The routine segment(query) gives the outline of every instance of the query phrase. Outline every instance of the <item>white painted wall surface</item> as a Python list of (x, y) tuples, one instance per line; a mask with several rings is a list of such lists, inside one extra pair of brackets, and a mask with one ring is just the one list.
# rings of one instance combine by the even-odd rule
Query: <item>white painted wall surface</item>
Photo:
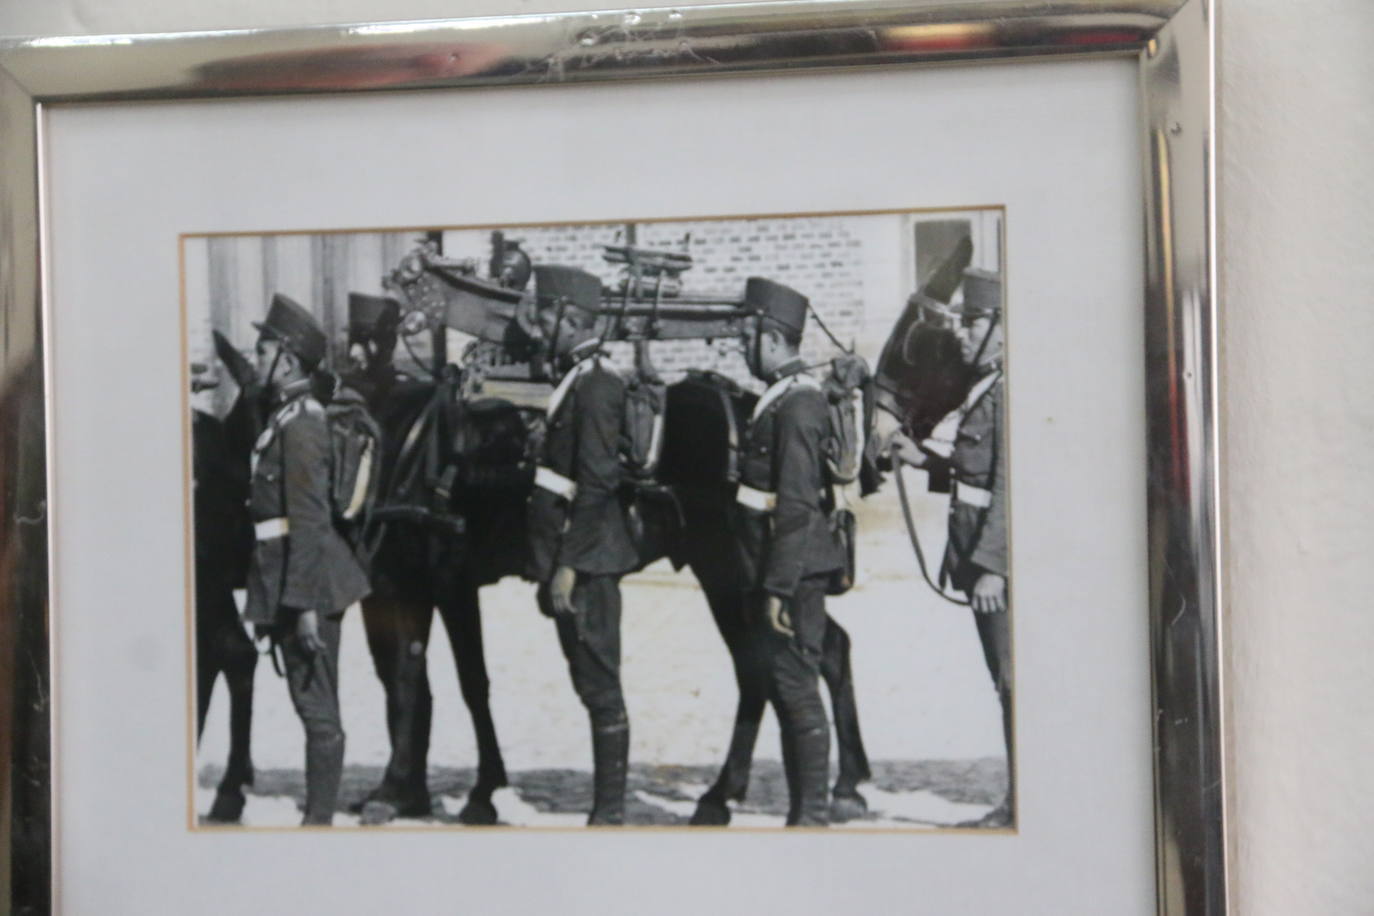
[[(1240, 914), (1374, 913), (1374, 793), (1365, 779), (1374, 757), (1374, 680), (1369, 653), (1374, 646), (1374, 606), (1366, 573), (1374, 541), (1374, 375), (1370, 370), (1374, 339), (1374, 60), (1374, 2), (1365, 0), (1223, 0), (1220, 21), (1220, 240), (1225, 310), (1222, 334), (1228, 543), (1230, 712), (1233, 743), (1234, 902)], [(575, 10), (587, 0), (201, 0), (0, 0), (0, 36), (163, 31)]]

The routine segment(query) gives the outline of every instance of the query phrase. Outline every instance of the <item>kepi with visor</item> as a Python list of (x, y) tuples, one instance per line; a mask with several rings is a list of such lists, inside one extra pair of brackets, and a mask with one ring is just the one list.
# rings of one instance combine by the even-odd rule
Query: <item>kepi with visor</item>
[(350, 292), (348, 302), (348, 335), (349, 343), (359, 343), (396, 333), (400, 323), (401, 311), (399, 302), (395, 298), (354, 292)]
[(322, 363), (327, 352), (327, 337), (316, 318), (306, 309), (288, 296), (278, 293), (273, 296), (265, 320), (252, 323), (263, 338), (276, 340), (296, 355), (306, 369), (312, 371)]
[(1001, 314), (1002, 302), (1002, 286), (1000, 274), (983, 269), (970, 267), (965, 270), (963, 277), (964, 296), (962, 305), (954, 307), (966, 320), (982, 317), (995, 317)]
[(980, 363), (994, 328), (1000, 320), (1002, 304), (1002, 287), (1000, 273), (969, 267), (964, 271), (964, 301), (954, 309), (966, 328), (979, 318), (989, 318), (990, 323), (979, 344), (972, 365)]
[(799, 292), (783, 284), (761, 277), (748, 277), (742, 307), (758, 317), (752, 357), (756, 366), (761, 366), (762, 340), (767, 321), (800, 335), (804, 330), (807, 313), (809, 309), (809, 299)]

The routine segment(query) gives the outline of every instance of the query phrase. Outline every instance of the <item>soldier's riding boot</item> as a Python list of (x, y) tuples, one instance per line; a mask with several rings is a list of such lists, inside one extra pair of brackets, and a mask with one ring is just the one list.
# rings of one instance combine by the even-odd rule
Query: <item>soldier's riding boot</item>
[(782, 762), (789, 799), (789, 806), (785, 826), (796, 826), (800, 813), (800, 789), (797, 770), (796, 753), (793, 739), (788, 729), (784, 725), (781, 729), (781, 742)]
[(829, 726), (807, 728), (793, 737), (798, 805), (795, 826), (827, 826), (829, 822), (829, 794), (828, 790), (829, 772)]
[(989, 816), (993, 822), (989, 826), (1012, 826), (1015, 821), (1016, 773), (1013, 737), (1011, 686), (1005, 683), (999, 691), (999, 699), (1002, 705), (1004, 738), (1007, 764), (1007, 791), (1003, 800), (993, 813), (996, 817)]
[(303, 825), (331, 825), (339, 794), (344, 758), (344, 733), (338, 729), (318, 729), (307, 734), (306, 761), (306, 801)]
[(625, 817), (625, 800), (628, 764), (629, 736), (629, 723), (623, 721), (593, 729), (594, 785), (593, 807), (587, 823), (593, 826), (614, 826), (623, 825)]

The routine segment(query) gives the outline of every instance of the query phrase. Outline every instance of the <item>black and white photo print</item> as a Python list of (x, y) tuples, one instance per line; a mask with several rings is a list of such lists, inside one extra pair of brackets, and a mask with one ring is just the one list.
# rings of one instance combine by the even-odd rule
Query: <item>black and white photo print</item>
[(181, 240), (188, 401), (187, 526), (193, 546), (188, 703), (194, 707), (189, 802), (200, 827), (654, 827), (1015, 830), (1017, 812), (1006, 378), (1003, 209), (984, 208), (338, 232), (184, 235)]

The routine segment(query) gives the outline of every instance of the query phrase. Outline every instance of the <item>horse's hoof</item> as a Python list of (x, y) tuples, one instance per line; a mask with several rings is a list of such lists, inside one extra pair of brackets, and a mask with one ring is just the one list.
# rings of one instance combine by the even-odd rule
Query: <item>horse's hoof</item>
[(728, 826), (731, 820), (731, 814), (729, 806), (725, 802), (707, 798), (703, 798), (698, 801), (697, 806), (689, 822), (690, 826), (712, 826), (717, 827)]
[(835, 823), (842, 823), (866, 817), (868, 813), (868, 807), (865, 799), (857, 791), (833, 795), (830, 806), (830, 822)]
[(390, 802), (379, 799), (369, 799), (363, 803), (359, 813), (361, 826), (378, 826), (387, 824), (396, 818), (399, 812), (397, 806)]
[(218, 790), (210, 811), (206, 816), (207, 821), (213, 823), (235, 824), (240, 822), (246, 800), (242, 791), (236, 787), (232, 789), (222, 789)]
[(489, 826), (497, 824), (497, 810), (490, 800), (485, 798), (469, 798), (465, 805), (458, 815), (458, 821), (464, 825), (473, 826)]

